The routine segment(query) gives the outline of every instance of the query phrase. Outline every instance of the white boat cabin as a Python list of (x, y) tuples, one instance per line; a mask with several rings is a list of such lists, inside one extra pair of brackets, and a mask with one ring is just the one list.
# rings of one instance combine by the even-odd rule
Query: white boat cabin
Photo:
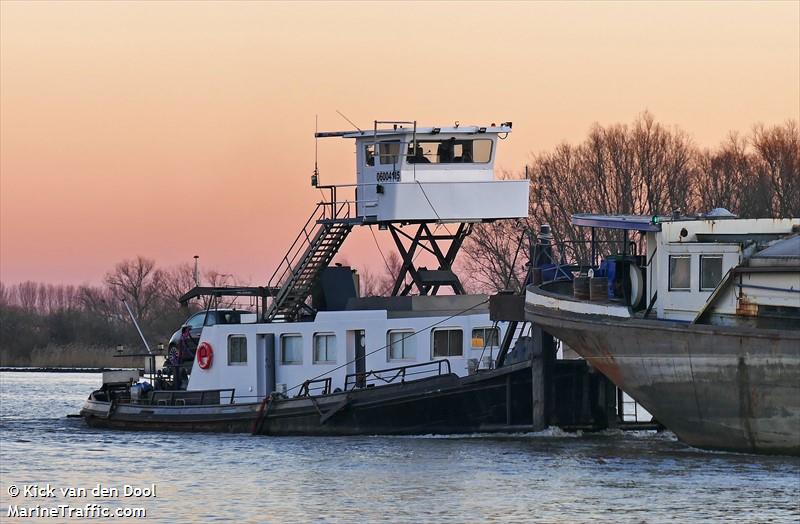
[[(646, 250), (638, 265), (631, 265), (622, 278), (629, 279), (628, 289), (637, 297), (627, 300), (640, 312), (651, 308), (657, 319), (692, 322), (699, 321), (704, 316), (719, 324), (748, 324), (770, 327), (800, 317), (800, 219), (738, 219), (725, 210), (716, 210), (708, 215), (695, 217), (666, 217), (573, 215), (573, 224), (586, 227), (634, 231), (644, 235)], [(560, 304), (578, 312), (630, 317), (634, 312), (623, 303), (611, 301), (606, 303)], [(549, 300), (528, 292), (528, 300), (543, 304)]]
[(688, 321), (694, 320), (714, 295), (713, 311), (721, 319), (737, 316), (759, 315), (758, 306), (762, 306), (762, 314), (770, 307), (779, 312), (783, 308), (800, 308), (800, 273), (796, 269), (800, 258), (800, 249), (793, 253), (795, 271), (784, 271), (759, 261), (766, 262), (765, 253), (769, 246), (788, 241), (784, 237), (800, 232), (800, 219), (741, 219), (725, 218), (699, 220), (695, 219), (660, 222), (660, 231), (646, 233), (647, 259), (653, 259), (649, 268), (647, 302), (657, 293), (655, 308), (658, 318)]
[(316, 137), (343, 137), (355, 140), (357, 169), (356, 197), (358, 217), (367, 222), (393, 222), (416, 221), (459, 222), (528, 217), (528, 180), (499, 180), (495, 178), (494, 165), (498, 141), (511, 133), (511, 122), (496, 126), (415, 127), (394, 124), (390, 129), (379, 129), (377, 122), (374, 130), (366, 131), (317, 132)]
[[(450, 371), (463, 377), (480, 364), (485, 367), (496, 357), (506, 324), (493, 325), (488, 316), (488, 297), (484, 295), (375, 297), (351, 300), (348, 309), (340, 311), (319, 311), (312, 322), (219, 324), (205, 327), (200, 341), (213, 348), (213, 362), (204, 370), (195, 359), (187, 390), (234, 389), (237, 402), (255, 401), (274, 391), (287, 391), (290, 396), (298, 394), (300, 385), (305, 381), (323, 375), (331, 378), (330, 390), (352, 388), (354, 384), (353, 374), (447, 359)], [(408, 370), (407, 380), (434, 375), (440, 371), (436, 365)], [(384, 374), (385, 379), (391, 379), (396, 373)]]

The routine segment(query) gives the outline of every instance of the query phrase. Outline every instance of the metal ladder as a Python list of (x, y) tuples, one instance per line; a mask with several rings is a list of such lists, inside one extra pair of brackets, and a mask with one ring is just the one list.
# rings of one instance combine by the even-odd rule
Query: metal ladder
[(329, 265), (352, 228), (354, 221), (349, 218), (349, 207), (348, 203), (323, 202), (318, 205), (291, 246), (268, 283), (268, 289), (272, 287), (279, 288), (264, 316), (264, 320), (269, 322), (280, 321), (291, 321), (296, 319), (301, 309), (305, 308), (310, 309), (306, 302), (321, 271)]

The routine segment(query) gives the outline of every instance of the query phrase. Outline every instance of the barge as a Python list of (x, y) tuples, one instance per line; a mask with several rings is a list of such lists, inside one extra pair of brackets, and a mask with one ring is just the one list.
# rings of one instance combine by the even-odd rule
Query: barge
[[(540, 255), (544, 260), (537, 279), (526, 291), (526, 316), (583, 357), (638, 402), (685, 443), (700, 448), (741, 452), (800, 455), (800, 219), (737, 219), (722, 209), (709, 215), (690, 217), (660, 217), (573, 215), (573, 225), (591, 228), (591, 260), (568, 265), (553, 262), (564, 258), (565, 247), (552, 245), (547, 235), (541, 236)], [(598, 265), (596, 258), (603, 250), (597, 241), (598, 230), (606, 233), (606, 239), (615, 238), (620, 250), (606, 249), (607, 256)]]

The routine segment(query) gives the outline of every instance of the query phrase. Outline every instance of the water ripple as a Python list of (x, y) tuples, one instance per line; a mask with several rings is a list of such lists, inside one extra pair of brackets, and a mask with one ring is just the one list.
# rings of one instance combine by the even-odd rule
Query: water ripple
[(241, 435), (150, 433), (98, 430), (85, 427), (81, 420), (65, 416), (77, 412), (89, 391), (99, 383), (98, 374), (0, 373), (0, 509), (12, 503), (6, 492), (9, 484), (47, 483), (60, 487), (83, 486), (157, 485), (157, 499), (106, 499), (108, 506), (144, 506), (150, 522), (260, 522), (301, 523), (396, 522), (400, 523), (529, 522), (798, 522), (800, 518), (800, 459), (706, 452), (687, 447), (670, 434), (607, 432), (596, 434), (568, 434), (554, 428), (534, 434), (393, 437), (276, 438)]

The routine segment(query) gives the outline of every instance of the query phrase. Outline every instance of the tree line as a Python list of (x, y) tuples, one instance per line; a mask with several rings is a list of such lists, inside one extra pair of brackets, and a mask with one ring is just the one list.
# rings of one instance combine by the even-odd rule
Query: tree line
[[(123, 344), (128, 350), (144, 348), (128, 312), (125, 303), (130, 307), (151, 345), (166, 341), (190, 313), (206, 305), (200, 302), (190, 305), (189, 310), (179, 305), (178, 298), (195, 285), (194, 270), (188, 263), (169, 268), (158, 268), (154, 260), (139, 256), (120, 262), (106, 274), (101, 285), (69, 285), (47, 284), (29, 281), (13, 285), (0, 284), (0, 365), (28, 365), (32, 349), (51, 346), (62, 347), (104, 347), (110, 349)], [(202, 279), (210, 285), (236, 285), (235, 278), (212, 269), (203, 272)]]
[[(699, 148), (682, 129), (662, 125), (647, 111), (630, 124), (594, 125), (580, 144), (562, 143), (551, 151), (532, 155), (523, 172), (507, 173), (507, 177), (529, 176), (531, 182), (529, 217), (523, 220), (495, 222), (478, 226), (465, 244), (464, 266), (471, 277), (473, 290), (495, 291), (507, 288), (520, 289), (525, 273), (526, 253), (519, 253), (514, 264), (517, 249), (527, 248), (527, 240), (518, 241), (544, 224), (550, 224), (555, 242), (565, 247), (559, 255), (571, 261), (588, 259), (587, 232), (571, 227), (571, 214), (576, 213), (659, 215), (704, 213), (716, 208), (725, 208), (743, 218), (800, 217), (800, 134), (795, 119), (775, 126), (755, 125), (746, 136), (732, 131), (717, 148)], [(598, 231), (598, 239), (609, 245), (620, 240), (619, 234)]]

